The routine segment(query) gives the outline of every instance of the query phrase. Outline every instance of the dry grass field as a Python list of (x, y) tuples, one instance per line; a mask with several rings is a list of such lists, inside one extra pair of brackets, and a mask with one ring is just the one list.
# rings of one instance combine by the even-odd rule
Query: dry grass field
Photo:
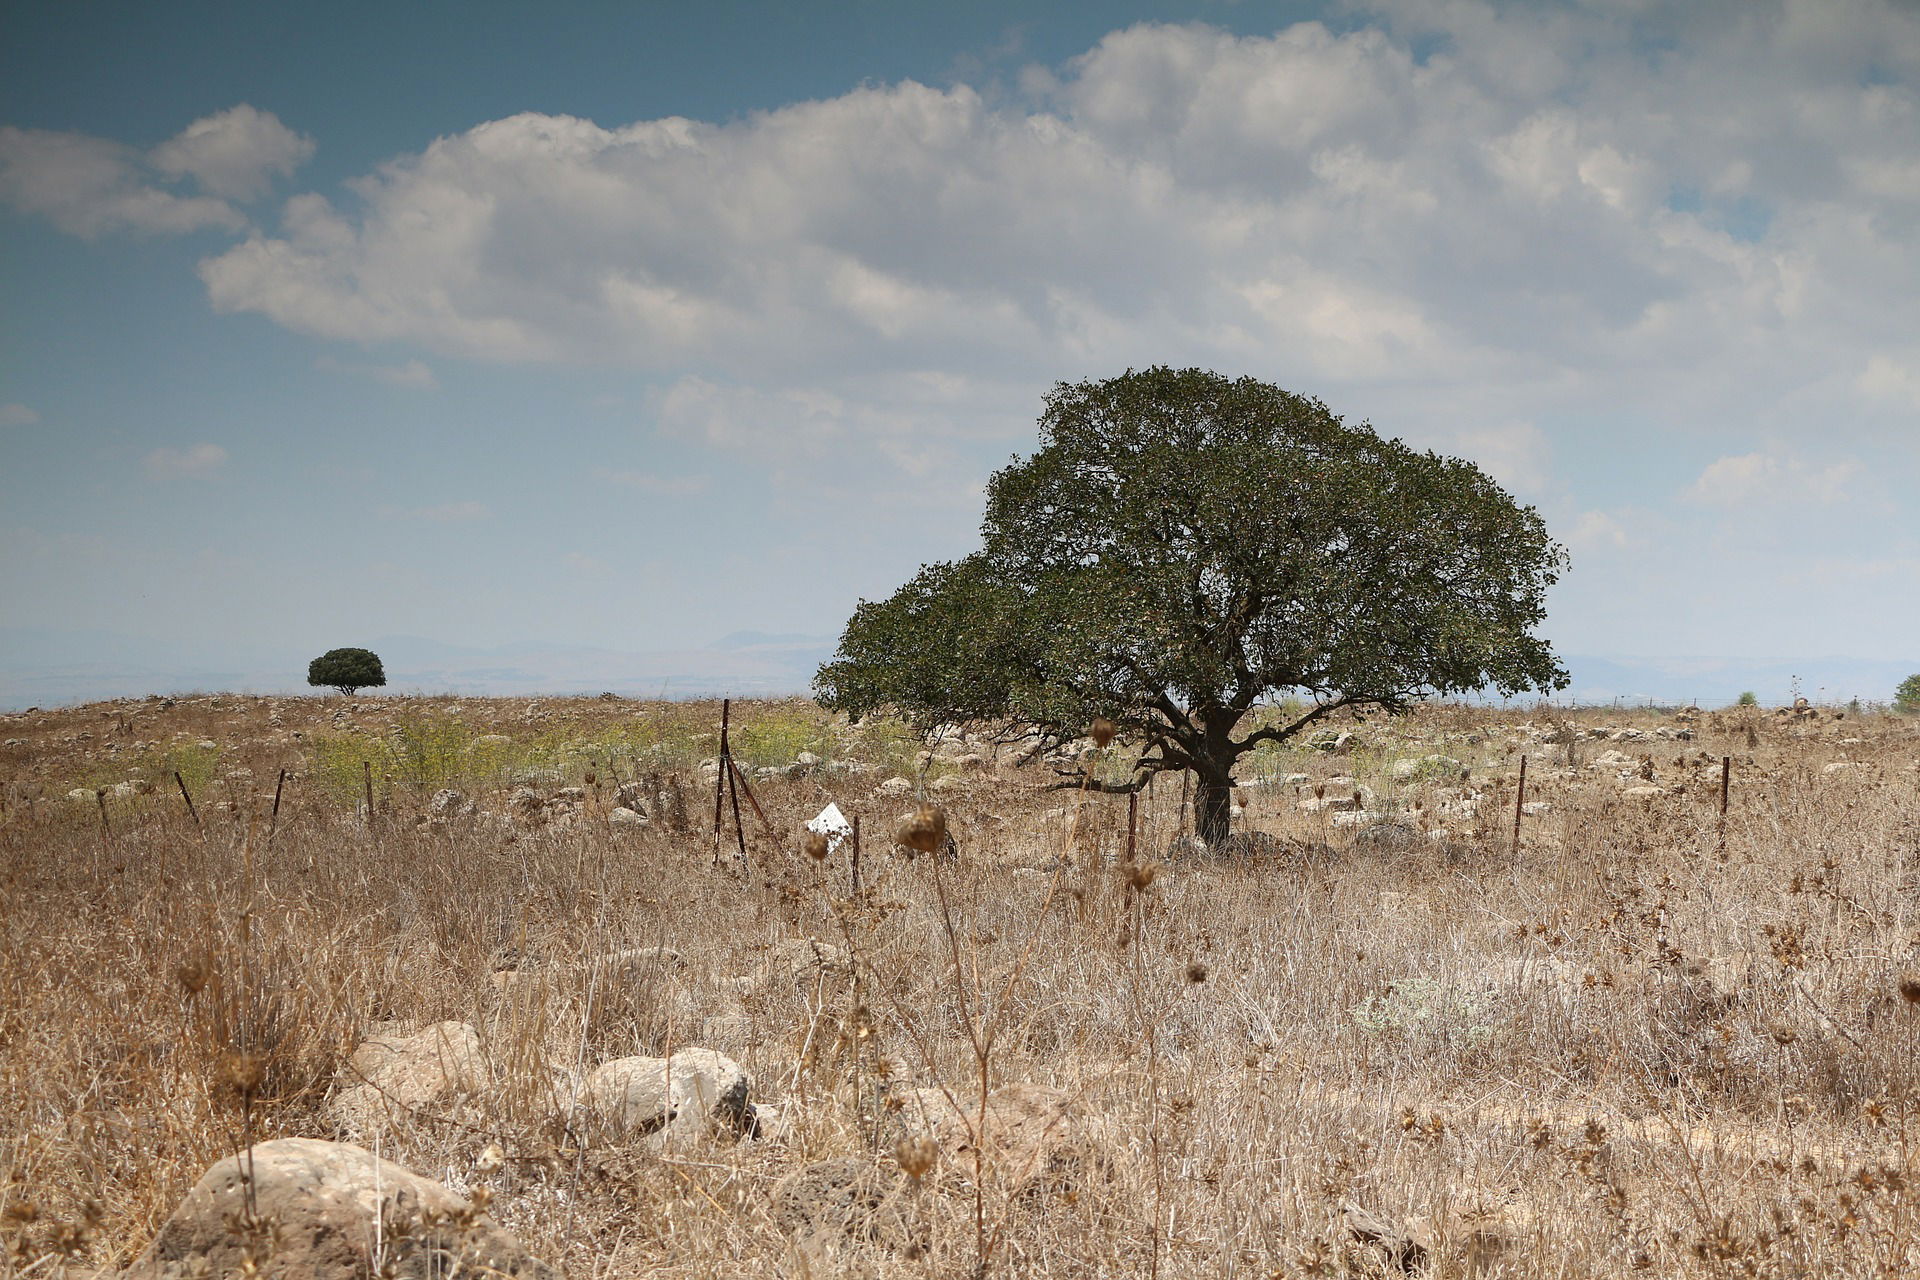
[[(131, 1264), (204, 1170), (253, 1142), (288, 1136), (350, 1140), (472, 1199), (533, 1253), (575, 1277), (1102, 1276), (1894, 1277), (1920, 1275), (1920, 732), (1910, 719), (1815, 712), (1493, 711), (1441, 706), (1243, 763), (1238, 829), (1266, 835), (1221, 858), (1182, 849), (1180, 781), (1163, 777), (1140, 800), (1131, 862), (1125, 797), (1044, 790), (1051, 774), (982, 743), (942, 742), (929, 762), (898, 728), (837, 725), (806, 702), (736, 705), (736, 745), (766, 823), (743, 795), (749, 867), (712, 837), (716, 703), (201, 697), (112, 703), (0, 717), (0, 1250), (7, 1275), (112, 1274)], [(749, 1106), (729, 1127), (626, 1132), (597, 1113), (585, 1081), (600, 1063), (692, 1047), (719, 1051), (751, 1075)], [(462, 1046), (456, 1070), (383, 1076), (364, 1042), (422, 1032)], [(801, 825), (830, 801), (863, 820), (862, 894), (851, 893), (848, 847), (809, 857)], [(944, 806), (955, 853), (911, 856), (892, 835), (924, 800)], [(1529, 810), (1514, 844), (1515, 783), (1525, 757)], [(248, 1265), (277, 1275), (269, 1229)]]

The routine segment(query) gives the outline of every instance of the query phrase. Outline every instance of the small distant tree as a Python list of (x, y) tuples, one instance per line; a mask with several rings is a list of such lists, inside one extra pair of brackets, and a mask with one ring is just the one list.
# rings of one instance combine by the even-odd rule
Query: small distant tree
[(1920, 672), (1905, 678), (1897, 688), (1894, 695), (1894, 708), (1904, 714), (1920, 714)]
[(381, 660), (375, 653), (363, 648), (336, 648), (314, 659), (307, 670), (309, 686), (333, 688), (342, 695), (350, 696), (363, 688), (385, 686), (386, 680)]
[(1757, 694), (1752, 690), (1741, 692), (1737, 700), (1737, 705), (1741, 707), (1753, 707), (1758, 706)]
[[(1042, 751), (1071, 744), (1102, 716), (1136, 749), (1131, 779), (1121, 784), (1074, 766), (1059, 785), (1131, 792), (1162, 770), (1195, 774), (1195, 834), (1212, 846), (1229, 836), (1235, 762), (1264, 743), (1283, 743), (1342, 710), (1400, 712), (1422, 698), (1491, 688), (1503, 693), (1562, 687), (1567, 677), (1546, 643), (1532, 634), (1564, 558), (1535, 511), (1516, 502), (1473, 464), (1411, 449), (1272, 385), (1195, 370), (1156, 368), (1103, 381), (1058, 386), (1048, 398), (1038, 453), (997, 473), (989, 484), (981, 552), (927, 567), (886, 601), (861, 603), (814, 686), (822, 705), (857, 717), (892, 709), (918, 724), (985, 723)], [(1257, 705), (1270, 714), (1246, 725)]]

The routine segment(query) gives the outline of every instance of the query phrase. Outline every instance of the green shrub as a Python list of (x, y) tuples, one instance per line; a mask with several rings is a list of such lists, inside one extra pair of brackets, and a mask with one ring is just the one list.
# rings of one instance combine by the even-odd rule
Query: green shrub
[(801, 751), (811, 751), (824, 757), (831, 751), (832, 741), (827, 722), (818, 712), (782, 708), (769, 711), (750, 721), (733, 727), (730, 744), (735, 756), (745, 763), (756, 766), (778, 766), (792, 763)]
[(1750, 690), (1741, 693), (1735, 705), (1743, 707), (1755, 707), (1759, 705), (1756, 693)]

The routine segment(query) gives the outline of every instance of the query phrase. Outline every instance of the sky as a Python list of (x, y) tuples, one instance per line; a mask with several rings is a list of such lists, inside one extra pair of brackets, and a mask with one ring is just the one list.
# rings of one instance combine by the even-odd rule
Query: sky
[(0, 628), (131, 636), (172, 652), (266, 647), (304, 653), (396, 634), (470, 645), (698, 647), (737, 630), (833, 636), (861, 598), (883, 598), (922, 565), (973, 549), (988, 476), (1033, 448), (1048, 387), (1161, 363), (1264, 378), (1417, 446), (1471, 458), (1544, 517), (1571, 557), (1544, 631), (1562, 651), (1605, 655), (1920, 657), (1920, 5), (1913, 0), (1271, 3), (835, 4), (10, 4), (0, 45)]

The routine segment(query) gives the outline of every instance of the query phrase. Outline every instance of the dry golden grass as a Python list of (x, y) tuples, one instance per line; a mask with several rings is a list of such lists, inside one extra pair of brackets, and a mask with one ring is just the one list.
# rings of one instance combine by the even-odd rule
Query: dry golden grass
[[(1394, 724), (1366, 723), (1352, 758), (1303, 751), (1258, 762), (1311, 783), (1247, 788), (1241, 826), (1277, 837), (1252, 855), (1213, 861), (1169, 849), (1182, 825), (1177, 779), (1142, 798), (1138, 860), (1124, 864), (1126, 798), (1039, 791), (1037, 774), (935, 766), (957, 859), (886, 847), (926, 797), (875, 794), (899, 742), (835, 737), (840, 756), (894, 752), (884, 771), (755, 781), (775, 839), (746, 808), (753, 876), (714, 860), (711, 783), (700, 767), (719, 708), (580, 701), (366, 699), (338, 726), (339, 700), (222, 698), (110, 704), (0, 718), (0, 782), (0, 1241), (9, 1275), (124, 1266), (208, 1165), (265, 1136), (339, 1137), (326, 1102), (370, 1027), (460, 1020), (477, 1027), (496, 1082), (462, 1106), (401, 1117), (380, 1136), (382, 1154), (461, 1190), (488, 1189), (493, 1215), (572, 1276), (1111, 1275), (1901, 1276), (1920, 1273), (1920, 1110), (1920, 741), (1910, 720), (1702, 716), (1694, 740), (1588, 741), (1588, 727), (1678, 728), (1655, 712), (1548, 715), (1435, 708)], [(712, 1046), (746, 1065), (763, 1110), (760, 1139), (668, 1149), (611, 1141), (572, 1121), (558, 1078), (606, 1058)], [(516, 771), (584, 788), (577, 819), (528, 828), (501, 817), (421, 823), (434, 779), (379, 774), (369, 822), (339, 761), (426, 720), (513, 738), (463, 790), (503, 816)], [(1416, 834), (1368, 836), (1294, 800), (1350, 767)], [(683, 776), (691, 829), (609, 827), (614, 790), (642, 770)], [(824, 1160), (821, 1185), (886, 1200), (866, 1239), (806, 1228), (807, 1167)], [(866, 897), (850, 898), (846, 852), (810, 858), (800, 826), (830, 799), (864, 822)], [(1466, 814), (1453, 780), (1392, 782), (1391, 762), (1435, 751), (1466, 760), (1485, 800)], [(198, 827), (158, 762), (204, 738), (217, 744), (195, 778)], [(775, 746), (803, 736), (807, 703), (735, 708)], [(1514, 774), (1527, 754), (1529, 798), (1550, 803), (1510, 847)], [(154, 792), (86, 804), (66, 792), (123, 778), (143, 767)], [(683, 960), (611, 973), (591, 958), (664, 943)], [(1604, 749), (1651, 757), (1652, 781), (1589, 767)], [(917, 1129), (907, 1099), (948, 1113), (937, 1143)], [(780, 944), (809, 938), (830, 963), (793, 965)], [(1733, 756), (1732, 812), (1718, 818), (1721, 756)], [(280, 769), (294, 771), (270, 839), (268, 810)]]

